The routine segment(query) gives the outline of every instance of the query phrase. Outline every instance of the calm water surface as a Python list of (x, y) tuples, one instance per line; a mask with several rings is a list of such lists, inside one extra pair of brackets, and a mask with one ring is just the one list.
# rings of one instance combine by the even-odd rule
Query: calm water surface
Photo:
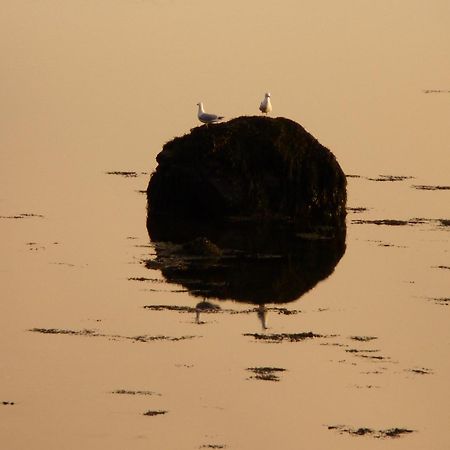
[[(449, 449), (449, 378), (450, 214), (449, 142), (450, 4), (446, 1), (404, 1), (282, 2), (231, 1), (221, 5), (195, 1), (44, 1), (5, 0), (0, 20), (2, 61), (0, 159), (0, 225), (2, 305), (0, 317), (0, 440), (4, 449), (187, 449), (210, 448), (249, 449)], [(203, 99), (207, 110), (230, 117), (256, 113), (264, 91), (271, 91), (275, 115), (295, 119), (333, 151), (348, 177), (348, 214), (345, 244), (329, 257), (325, 272), (316, 277), (308, 258), (291, 273), (277, 267), (268, 271), (274, 293), (296, 288), (308, 276), (315, 275), (311, 288), (296, 291), (301, 297), (291, 302), (258, 304), (204, 297), (179, 277), (167, 277), (152, 263), (164, 249), (150, 240), (146, 226), (146, 186), (163, 143), (197, 126), (195, 104)], [(255, 289), (255, 297), (268, 291)]]

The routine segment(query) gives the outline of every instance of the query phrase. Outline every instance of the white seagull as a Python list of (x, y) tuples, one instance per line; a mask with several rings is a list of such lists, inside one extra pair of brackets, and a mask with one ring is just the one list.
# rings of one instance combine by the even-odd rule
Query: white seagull
[(263, 101), (261, 103), (259, 107), (259, 110), (263, 113), (269, 113), (272, 111), (272, 107), (270, 99), (271, 94), (269, 93), (265, 93), (265, 97)]
[(205, 113), (202, 102), (197, 103), (198, 109), (198, 119), (203, 123), (207, 124), (212, 123), (216, 123), (223, 119), (225, 117), (213, 114)]

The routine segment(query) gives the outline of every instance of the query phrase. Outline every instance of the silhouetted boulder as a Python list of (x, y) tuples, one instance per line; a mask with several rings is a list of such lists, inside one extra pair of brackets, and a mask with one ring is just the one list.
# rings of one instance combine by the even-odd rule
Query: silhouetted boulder
[(276, 220), (285, 220), (311, 227), (319, 225), (344, 226), (346, 209), (346, 177), (331, 151), (324, 147), (300, 125), (286, 118), (255, 117), (239, 117), (224, 123), (193, 128), (189, 134), (174, 139), (166, 144), (157, 157), (158, 166), (152, 175), (147, 189), (149, 216), (168, 215), (178, 218), (214, 219), (225, 218)]

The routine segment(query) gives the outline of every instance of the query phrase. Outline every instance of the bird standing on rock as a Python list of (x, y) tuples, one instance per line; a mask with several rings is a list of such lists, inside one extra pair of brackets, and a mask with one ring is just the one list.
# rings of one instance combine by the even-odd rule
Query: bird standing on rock
[(216, 123), (223, 119), (225, 117), (221, 116), (217, 116), (219, 115), (205, 113), (202, 102), (197, 103), (198, 109), (198, 119), (203, 123), (207, 124), (212, 123)]
[(259, 109), (262, 113), (266, 114), (271, 112), (272, 111), (272, 107), (270, 99), (271, 94), (266, 92), (264, 100), (261, 103), (259, 107)]

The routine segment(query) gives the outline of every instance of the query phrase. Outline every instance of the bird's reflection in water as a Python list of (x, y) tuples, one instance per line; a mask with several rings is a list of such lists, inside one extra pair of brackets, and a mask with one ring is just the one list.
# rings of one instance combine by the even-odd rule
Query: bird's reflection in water
[(156, 249), (156, 258), (145, 262), (148, 268), (161, 270), (162, 274), (169, 283), (181, 284), (192, 295), (203, 299), (196, 307), (196, 322), (201, 323), (201, 314), (215, 312), (221, 308), (210, 300), (231, 300), (258, 305), (256, 312), (263, 329), (267, 329), (268, 304), (288, 303), (297, 300), (321, 281), (331, 275), (345, 251), (346, 228), (337, 229), (321, 228), (306, 232), (293, 226), (268, 223), (255, 225), (255, 223), (211, 223), (156, 217), (147, 217), (147, 229)]
[(195, 307), (196, 315), (196, 323), (198, 324), (202, 324), (206, 322), (202, 321), (200, 316), (202, 312), (216, 312), (221, 310), (220, 306), (219, 306), (207, 301), (208, 300), (204, 299), (202, 301), (198, 303)]
[(260, 304), (258, 307), (257, 314), (262, 326), (263, 331), (264, 330), (268, 329), (267, 322), (267, 312), (268, 312), (266, 307), (264, 304)]

